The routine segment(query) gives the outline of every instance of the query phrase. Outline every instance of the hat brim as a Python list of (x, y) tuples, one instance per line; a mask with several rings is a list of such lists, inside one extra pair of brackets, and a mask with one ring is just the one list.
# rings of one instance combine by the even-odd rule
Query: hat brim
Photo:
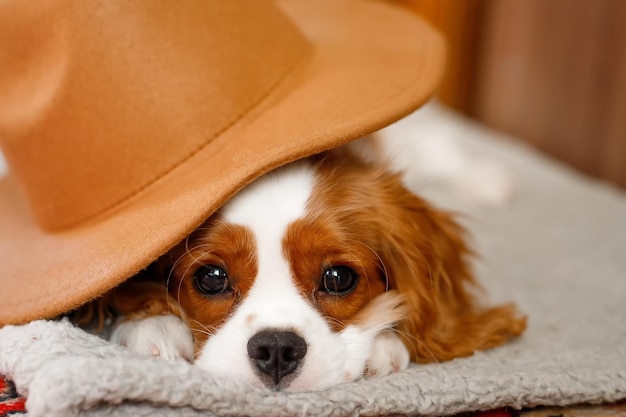
[(105, 293), (142, 269), (183, 239), (240, 189), (261, 175), (281, 165), (340, 145), (390, 124), (422, 105), (432, 95), (443, 72), (444, 62), (443, 41), (435, 31), (417, 17), (389, 5), (361, 0), (318, 0), (310, 2), (284, 1), (280, 5), (302, 30), (314, 47), (313, 53), (302, 62), (255, 108), (187, 160), (116, 209), (70, 231), (48, 233), (38, 229), (10, 178), (0, 180), (0, 251), (2, 262), (0, 301), (0, 325), (21, 323), (40, 318), (49, 318), (71, 310)]

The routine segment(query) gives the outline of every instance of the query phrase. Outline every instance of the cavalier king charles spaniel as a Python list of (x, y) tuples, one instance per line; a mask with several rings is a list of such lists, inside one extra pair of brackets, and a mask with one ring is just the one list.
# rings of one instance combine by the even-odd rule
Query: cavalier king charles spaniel
[(221, 374), (259, 387), (290, 392), (320, 389), (366, 376), (381, 376), (407, 368), (410, 361), (421, 362), (444, 361), (500, 345), (523, 332), (526, 319), (517, 315), (514, 305), (482, 306), (473, 295), (477, 285), (467, 258), (472, 254), (464, 239), (464, 231), (450, 214), (436, 209), (404, 187), (400, 174), (392, 172), (386, 165), (367, 160), (347, 146), (278, 168), (244, 188), (191, 235), (134, 278), (78, 311), (75, 321), (83, 323), (95, 318), (114, 317), (110, 339), (138, 353), (172, 359), (183, 358), (214, 374)]

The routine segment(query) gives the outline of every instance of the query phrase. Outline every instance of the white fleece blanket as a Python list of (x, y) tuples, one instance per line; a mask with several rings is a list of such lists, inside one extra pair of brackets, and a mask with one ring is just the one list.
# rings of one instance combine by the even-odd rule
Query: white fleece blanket
[(62, 322), (39, 321), (24, 326), (0, 328), (0, 373), (15, 381), (18, 391), (27, 397), (28, 416), (111, 416), (346, 416), (390, 414), (439, 415), (509, 406), (517, 407), (608, 402), (626, 398), (626, 194), (580, 176), (515, 143), (433, 107), (418, 132), (423, 135), (460, 136), (468, 150), (500, 162), (512, 171), (517, 189), (508, 207), (487, 209), (465, 202), (429, 181), (412, 185), (444, 206), (462, 208), (483, 260), (475, 266), (493, 301), (514, 300), (530, 318), (528, 331), (522, 338), (506, 346), (447, 363), (411, 366), (409, 370), (380, 379), (364, 380), (317, 392), (294, 394), (270, 393), (212, 376), (186, 363), (139, 357)]

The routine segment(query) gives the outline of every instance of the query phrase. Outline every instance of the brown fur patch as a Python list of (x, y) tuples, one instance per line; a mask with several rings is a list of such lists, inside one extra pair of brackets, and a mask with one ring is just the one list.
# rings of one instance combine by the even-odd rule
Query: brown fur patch
[[(200, 350), (210, 335), (216, 331), (244, 298), (251, 287), (257, 274), (258, 265), (256, 257), (256, 246), (253, 234), (244, 226), (229, 224), (215, 216), (192, 234), (188, 240), (171, 252), (171, 261), (174, 266), (172, 275), (168, 286), (170, 294), (176, 299), (186, 314), (186, 320), (194, 336), (196, 352)], [(195, 286), (193, 277), (195, 270), (204, 265), (214, 265), (220, 267), (227, 273), (231, 290), (226, 292), (213, 295), (202, 294)]]
[[(286, 256), (290, 263), (295, 281), (302, 295), (312, 303), (326, 318), (332, 329), (336, 331), (342, 329), (359, 310), (375, 297), (386, 290), (377, 256), (364, 246), (349, 240), (349, 235), (345, 234), (332, 216), (325, 213), (318, 213), (318, 215), (308, 216), (291, 224), (284, 239), (283, 246)], [(354, 270), (358, 276), (358, 282), (353, 290), (343, 295), (334, 295), (320, 290), (323, 271), (332, 266), (346, 266)]]

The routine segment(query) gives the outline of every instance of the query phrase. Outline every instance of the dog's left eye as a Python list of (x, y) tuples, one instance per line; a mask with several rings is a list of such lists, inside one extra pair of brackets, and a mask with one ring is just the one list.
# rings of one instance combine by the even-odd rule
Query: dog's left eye
[(331, 294), (338, 295), (345, 294), (351, 291), (355, 287), (358, 280), (358, 274), (352, 269), (346, 266), (334, 266), (324, 270), (322, 277), (322, 281), (320, 289)]
[(203, 265), (195, 271), (193, 278), (195, 287), (203, 294), (212, 295), (228, 291), (230, 289), (230, 285), (227, 273), (220, 267), (213, 265)]

